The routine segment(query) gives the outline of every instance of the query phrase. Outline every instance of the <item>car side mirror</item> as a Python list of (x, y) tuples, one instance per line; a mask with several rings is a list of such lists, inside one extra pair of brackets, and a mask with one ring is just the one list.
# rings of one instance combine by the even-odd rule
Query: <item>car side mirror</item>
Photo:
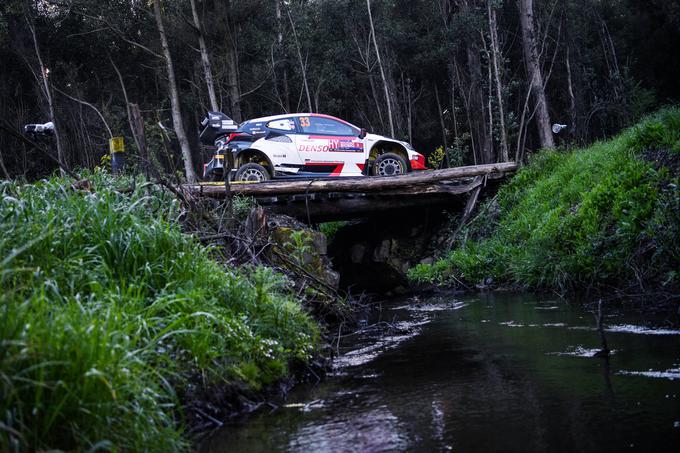
[(359, 133), (358, 137), (362, 139), (366, 137), (367, 133), (366, 129), (365, 128), (361, 128)]

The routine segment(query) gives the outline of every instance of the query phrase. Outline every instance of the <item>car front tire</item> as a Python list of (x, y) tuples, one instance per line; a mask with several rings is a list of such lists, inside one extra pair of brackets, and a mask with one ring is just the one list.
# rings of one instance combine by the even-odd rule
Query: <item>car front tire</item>
[(260, 182), (268, 180), (272, 178), (266, 168), (256, 163), (246, 163), (240, 167), (237, 171), (234, 179), (235, 181), (252, 182)]
[(375, 161), (373, 167), (373, 176), (394, 176), (406, 174), (408, 170), (405, 160), (399, 155), (392, 153), (383, 153)]

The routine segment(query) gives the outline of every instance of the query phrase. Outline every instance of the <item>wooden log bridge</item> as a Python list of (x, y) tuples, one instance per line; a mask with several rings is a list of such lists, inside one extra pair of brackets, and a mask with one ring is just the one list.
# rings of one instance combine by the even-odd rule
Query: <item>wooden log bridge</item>
[[(386, 211), (431, 206), (455, 206), (468, 200), (467, 194), (479, 191), (489, 183), (494, 184), (518, 168), (514, 161), (416, 172), (392, 177), (362, 177), (295, 180), (278, 180), (255, 183), (230, 183), (231, 194), (253, 197), (270, 211), (290, 215), (305, 221), (315, 222), (346, 219), (378, 214)], [(197, 195), (220, 199), (226, 196), (226, 189), (223, 183), (191, 185), (186, 188)]]

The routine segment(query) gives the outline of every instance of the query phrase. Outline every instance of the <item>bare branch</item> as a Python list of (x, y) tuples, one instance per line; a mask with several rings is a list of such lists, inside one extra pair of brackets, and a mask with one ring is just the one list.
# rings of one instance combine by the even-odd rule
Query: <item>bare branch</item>
[(98, 115), (101, 119), (107, 130), (109, 135), (109, 137), (113, 137), (112, 132), (106, 120), (100, 110), (98, 109), (92, 104), (86, 101), (77, 98), (67, 93), (53, 85), (54, 90), (60, 93), (70, 99), (83, 105), (85, 105), (93, 109)]

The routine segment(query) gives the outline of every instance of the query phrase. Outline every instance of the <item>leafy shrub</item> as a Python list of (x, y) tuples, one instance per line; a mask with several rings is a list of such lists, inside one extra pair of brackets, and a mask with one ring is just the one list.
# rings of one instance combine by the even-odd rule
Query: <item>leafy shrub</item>
[(437, 169), (441, 168), (441, 166), (445, 157), (445, 151), (443, 146), (439, 146), (433, 151), (428, 155), (427, 160), (428, 167), (433, 169)]
[(329, 244), (333, 241), (338, 230), (345, 226), (349, 224), (347, 221), (333, 221), (331, 222), (326, 222), (319, 224), (319, 231), (325, 235)]
[(232, 198), (233, 208), (233, 212), (235, 217), (241, 219), (245, 219), (253, 208), (257, 206), (256, 200), (252, 197), (240, 195), (237, 195)]
[(464, 157), (467, 153), (467, 146), (464, 145), (465, 141), (469, 138), (469, 134), (465, 133), (462, 137), (457, 138), (454, 142), (454, 146), (450, 146), (445, 149), (443, 145), (438, 147), (427, 156), (427, 167), (433, 169), (441, 169), (445, 159), (446, 159), (446, 164), (449, 168), (461, 166), (463, 165)]
[(628, 145), (633, 151), (638, 152), (663, 148), (669, 149), (676, 153), (680, 152), (680, 107), (671, 107), (662, 110), (654, 114), (647, 117), (637, 125), (628, 131)]

